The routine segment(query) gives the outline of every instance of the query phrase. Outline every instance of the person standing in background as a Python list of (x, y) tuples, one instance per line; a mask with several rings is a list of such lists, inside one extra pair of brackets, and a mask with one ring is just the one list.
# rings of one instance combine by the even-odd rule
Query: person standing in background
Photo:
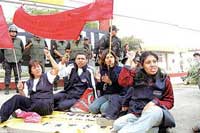
[(70, 55), (69, 64), (72, 63), (74, 63), (75, 59), (75, 57), (77, 54), (78, 53), (83, 51), (84, 49), (82, 41), (82, 35), (79, 35), (78, 39), (77, 40), (73, 40), (70, 46)]
[(88, 37), (84, 37), (83, 46), (85, 50), (87, 55), (87, 59), (91, 59), (93, 56), (92, 50), (92, 46), (91, 45)]
[[(66, 50), (69, 49), (70, 45), (70, 42), (69, 41), (65, 41), (51, 40), (51, 52), (54, 59), (55, 59), (56, 63), (59, 63), (62, 59), (62, 57), (66, 54)], [(54, 91), (58, 90), (57, 89), (59, 78), (59, 76), (57, 75), (54, 81)]]
[(34, 34), (33, 39), (32, 37), (29, 41), (28, 39), (28, 42), (25, 47), (25, 50), (30, 50), (29, 56), (32, 58), (30, 58), (31, 60), (36, 59), (40, 61), (44, 69), (45, 67), (45, 56), (43, 50), (44, 49), (48, 49), (48, 48), (47, 44), (45, 40), (35, 35)]
[(126, 57), (128, 52), (129, 52), (129, 46), (127, 42), (123, 47), (122, 55), (124, 59)]
[[(17, 86), (19, 79), (20, 76), (21, 78), (21, 68), (22, 58), (22, 54), (24, 50), (24, 46), (22, 41), (21, 39), (17, 37), (17, 32), (18, 34), (17, 27), (14, 25), (10, 25), (8, 30), (11, 38), (14, 45), (14, 50), (12, 49), (4, 49), (3, 52), (4, 56), (4, 60), (3, 64), (5, 71), (5, 77), (4, 81), (5, 85), (5, 93), (6, 95), (9, 94), (9, 87), (11, 80), (11, 74), (13, 68), (14, 74), (16, 87), (16, 91), (18, 94), (18, 90)], [(15, 50), (16, 57), (16, 61), (15, 58), (14, 51)], [(18, 71), (17, 69), (18, 66)]]
[(102, 53), (102, 51), (106, 51), (104, 50), (109, 49), (110, 43), (110, 31), (111, 33), (112, 39), (111, 46), (111, 50), (115, 53), (118, 58), (118, 61), (121, 57), (121, 39), (117, 37), (117, 33), (119, 29), (116, 29), (118, 28), (114, 25), (112, 25), (112, 33), (111, 31), (111, 27), (109, 27), (109, 33), (105, 34), (99, 41), (96, 48), (95, 47), (95, 52), (98, 56), (99, 53)]
[(66, 48), (67, 50), (70, 46), (70, 42), (69, 41), (65, 41), (51, 40), (51, 52), (53, 57), (57, 63), (59, 63), (66, 52)]

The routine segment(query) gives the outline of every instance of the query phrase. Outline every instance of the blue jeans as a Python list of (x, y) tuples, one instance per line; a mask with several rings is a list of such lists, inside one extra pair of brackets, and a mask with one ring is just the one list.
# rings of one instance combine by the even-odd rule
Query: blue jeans
[(99, 113), (104, 114), (106, 109), (109, 107), (109, 99), (111, 95), (106, 95), (102, 96), (94, 100), (94, 101), (89, 107), (89, 111), (94, 114), (95, 114)]
[(161, 108), (157, 106), (154, 106), (150, 108), (143, 112), (142, 111), (142, 115), (140, 117), (136, 117), (134, 114), (130, 113), (126, 115), (119, 118), (114, 122), (112, 131), (118, 131), (118, 133), (139, 133), (154, 132), (158, 132), (159, 128), (157, 127), (156, 129), (155, 127), (160, 125), (163, 117), (163, 113)]

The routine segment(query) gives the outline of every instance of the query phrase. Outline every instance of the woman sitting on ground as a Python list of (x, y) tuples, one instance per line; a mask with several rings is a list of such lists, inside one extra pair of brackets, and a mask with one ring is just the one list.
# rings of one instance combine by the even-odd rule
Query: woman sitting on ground
[(50, 54), (49, 50), (44, 49), (44, 52), (46, 56), (50, 61), (53, 67), (51, 71), (43, 74), (43, 70), (42, 65), (39, 60), (31, 60), (29, 63), (28, 69), (30, 77), (30, 79), (23, 84), (21, 81), (18, 83), (18, 87), (20, 95), (16, 95), (11, 98), (5, 102), (2, 106), (0, 110), (0, 122), (3, 122), (9, 119), (10, 116), (15, 110), (20, 109), (23, 111), (30, 112), (35, 112), (42, 116), (45, 115), (50, 115), (53, 111), (54, 100), (53, 97), (53, 82), (58, 72), (58, 66)]
[(111, 51), (110, 53), (108, 50), (103, 52), (100, 65), (100, 72), (96, 74), (96, 76), (95, 77), (97, 82), (96, 87), (100, 92), (100, 97), (96, 99), (95, 100), (89, 107), (90, 112), (95, 114), (100, 113), (108, 117), (106, 112), (110, 112), (115, 109), (113, 108), (111, 109), (109, 105), (111, 102), (116, 106), (113, 107), (118, 107), (118, 103), (117, 103), (110, 101), (114, 98), (112, 97), (118, 97), (122, 92), (122, 87), (119, 86), (118, 81), (118, 76), (121, 70), (121, 68), (118, 64), (116, 55)]
[(123, 67), (120, 73), (119, 78), (119, 84), (124, 87), (129, 87), (128, 93), (124, 100), (122, 104), (122, 110), (128, 110), (128, 114), (119, 118), (114, 122), (112, 131), (116, 131), (119, 133), (126, 133), (130, 132), (135, 133), (142, 133), (154, 130), (158, 132), (159, 128), (153, 128), (158, 126), (162, 124), (163, 114), (161, 106), (165, 106), (167, 109), (171, 109), (174, 104), (174, 99), (172, 85), (168, 76), (162, 72), (158, 66), (158, 57), (155, 53), (151, 52), (143, 52), (140, 58), (142, 68), (136, 69), (134, 73), (127, 68), (129, 67)]

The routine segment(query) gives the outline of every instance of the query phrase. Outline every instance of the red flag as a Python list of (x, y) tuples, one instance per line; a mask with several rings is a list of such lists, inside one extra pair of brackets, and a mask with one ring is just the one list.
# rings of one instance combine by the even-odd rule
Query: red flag
[(90, 21), (107, 19), (112, 18), (113, 12), (113, 0), (97, 0), (96, 2), (74, 9), (58, 13), (51, 15), (39, 15), (35, 16), (27, 14), (21, 6), (15, 13), (13, 21), (16, 25), (36, 35), (41, 37), (59, 40), (76, 40), (78, 37), (86, 21)]
[(13, 21), (17, 26), (22, 28), (27, 31), (31, 33), (41, 37), (59, 40), (76, 40), (78, 37), (85, 23), (85, 21), (78, 21), (74, 16), (73, 18), (67, 14), (65, 15), (63, 12), (52, 15), (42, 15), (32, 16), (28, 14), (24, 11), (22, 7), (20, 7), (15, 13)]
[(0, 6), (0, 49), (14, 48), (12, 47), (14, 47), (12, 41), (8, 32), (8, 28), (7, 24), (5, 20), (5, 18), (3, 14), (3, 11), (1, 5)]
[(87, 14), (85, 14), (86, 20), (87, 21), (103, 20), (108, 19), (112, 19), (113, 17), (113, 0), (96, 0), (96, 1), (92, 7), (93, 8), (90, 8), (87, 12)]
[(99, 29), (104, 31), (108, 31), (109, 29), (109, 20), (108, 19), (106, 20), (100, 20), (99, 23)]

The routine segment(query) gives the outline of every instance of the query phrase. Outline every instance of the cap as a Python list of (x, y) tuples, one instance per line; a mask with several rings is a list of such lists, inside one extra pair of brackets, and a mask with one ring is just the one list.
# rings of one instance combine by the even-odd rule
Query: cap
[[(112, 31), (118, 31), (119, 29), (114, 25), (112, 25)], [(109, 27), (109, 31), (111, 31), (111, 27)]]
[(8, 29), (10, 31), (18, 32), (17, 31), (17, 27), (14, 25), (10, 25)]

